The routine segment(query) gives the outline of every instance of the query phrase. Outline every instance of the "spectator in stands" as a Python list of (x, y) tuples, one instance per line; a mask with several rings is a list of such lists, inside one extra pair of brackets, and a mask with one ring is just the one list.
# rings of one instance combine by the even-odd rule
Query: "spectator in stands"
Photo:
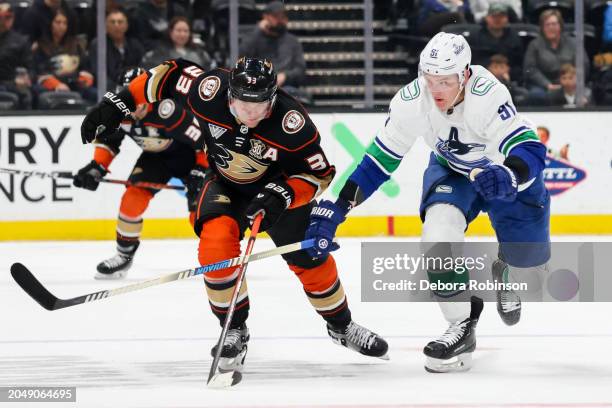
[(66, 15), (69, 21), (68, 25), (72, 31), (67, 34), (72, 35), (76, 33), (76, 18), (75, 14), (70, 8), (64, 0), (35, 0), (31, 6), (25, 11), (21, 19), (21, 25), (19, 29), (23, 34), (27, 35), (32, 43), (39, 41), (44, 34), (46, 29), (51, 26), (51, 22), (60, 9)]
[(509, 20), (511, 23), (520, 22), (523, 18), (522, 2), (519, 0), (472, 0), (471, 3), (472, 12), (476, 23), (480, 23), (488, 16), (491, 5), (498, 3), (506, 6)]
[(517, 81), (511, 80), (511, 68), (509, 64), (509, 59), (505, 56), (500, 54), (496, 54), (491, 57), (487, 69), (503, 84), (509, 89), (513, 102), (517, 105), (522, 105), (526, 103), (528, 96), (528, 91), (524, 88), (518, 85)]
[(243, 39), (240, 48), (240, 55), (258, 58), (269, 58), (273, 63), (278, 76), (278, 85), (284, 87), (286, 91), (295, 94), (304, 79), (306, 67), (302, 46), (295, 35), (287, 32), (288, 18), (283, 2), (273, 1), (266, 6), (261, 20), (252, 33)]
[(14, 14), (10, 3), (0, 3), (0, 62), (0, 91), (7, 92), (16, 96), (18, 101), (15, 108), (24, 109), (31, 109), (31, 82), (29, 71), (32, 67), (32, 58), (30, 45), (26, 37), (13, 30)]
[[(541, 34), (528, 45), (524, 60), (524, 77), (530, 91), (530, 98), (533, 104), (546, 103), (548, 92), (559, 90), (562, 86), (558, 83), (561, 64), (573, 63), (575, 59), (575, 52), (574, 41), (567, 35), (563, 33), (563, 20), (559, 10), (549, 9), (542, 12), (539, 19)], [(589, 61), (585, 52), (585, 73), (588, 73)]]
[[(577, 106), (576, 99), (576, 89), (577, 85), (576, 78), (576, 69), (574, 65), (569, 63), (561, 65), (560, 72), (560, 76), (559, 80), (561, 87), (560, 89), (554, 90), (549, 93), (550, 104), (554, 106), (562, 106), (568, 108), (572, 108)], [(592, 104), (591, 90), (587, 87), (585, 87), (583, 99), (583, 105), (588, 105)]]
[(169, 59), (182, 58), (194, 62), (202, 67), (206, 70), (213, 68), (213, 64), (209, 55), (204, 49), (193, 42), (190, 21), (185, 17), (179, 16), (173, 18), (170, 22), (167, 38), (158, 48), (145, 54), (142, 65), (147, 69), (158, 65), (164, 61)]
[(94, 76), (86, 69), (88, 65), (85, 51), (80, 45), (75, 36), (70, 34), (70, 25), (68, 17), (62, 9), (58, 9), (54, 17), (39, 41), (33, 45), (33, 60), (34, 70), (37, 75), (37, 84), (34, 88), (40, 93), (50, 91), (76, 91), (85, 99), (92, 102), (97, 101), (97, 92), (94, 86)]
[[(230, 61), (229, 38), (229, 16), (230, 0), (210, 0), (210, 8), (211, 14), (210, 19), (211, 27), (213, 32), (207, 37), (207, 42), (208, 50), (219, 65), (232, 65), (236, 61)], [(248, 26), (254, 24), (258, 21), (260, 14), (257, 9), (255, 0), (237, 0), (238, 5), (239, 23), (242, 26)], [(202, 6), (198, 6), (197, 1), (194, 4), (194, 10), (201, 10)], [(199, 13), (193, 16), (200, 17)]]
[(140, 3), (135, 10), (132, 16), (131, 20), (134, 26), (133, 31), (144, 46), (145, 51), (155, 50), (163, 40), (168, 30), (169, 24), (169, 20), (176, 16), (187, 16), (187, 12), (178, 2), (165, 0), (151, 0)]
[(547, 127), (541, 126), (537, 126), (537, 133), (540, 140), (546, 147), (547, 155), (556, 159), (562, 159), (569, 160), (568, 154), (569, 150), (569, 143), (564, 145), (558, 150), (549, 146), (548, 143), (550, 140), (550, 131)]
[(472, 48), (474, 64), (483, 65), (487, 64), (492, 55), (499, 54), (506, 56), (512, 63), (512, 72), (516, 79), (520, 79), (522, 68), (522, 62), (524, 51), (521, 39), (516, 32), (509, 27), (508, 6), (502, 3), (492, 3), (480, 29), (474, 36), (468, 39)]
[[(107, 89), (115, 89), (116, 85), (115, 81), (119, 76), (127, 67), (138, 66), (141, 64), (144, 53), (143, 47), (137, 39), (126, 36), (128, 29), (128, 16), (122, 9), (118, 8), (108, 10), (106, 18), (107, 44), (107, 63), (106, 67), (107, 77)], [(90, 43), (89, 54), (92, 72), (97, 70), (97, 38)]]
[(421, 4), (417, 23), (419, 32), (424, 35), (430, 37), (436, 34), (443, 26), (448, 24), (469, 22), (473, 19), (471, 13), (469, 0), (424, 0)]

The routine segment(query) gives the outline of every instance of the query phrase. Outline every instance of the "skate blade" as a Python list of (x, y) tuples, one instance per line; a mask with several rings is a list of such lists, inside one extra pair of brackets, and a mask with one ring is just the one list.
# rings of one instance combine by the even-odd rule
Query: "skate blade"
[(98, 272), (94, 275), (94, 279), (99, 280), (117, 280), (122, 279), (127, 275), (127, 271), (120, 271), (109, 274), (105, 274)]
[(438, 359), (430, 357), (427, 357), (426, 362), (424, 367), (427, 372), (434, 373), (441, 373), (460, 372), (464, 372), (470, 370), (472, 366), (472, 353), (463, 353), (453, 358), (446, 360)]
[(222, 389), (230, 387), (235, 385), (242, 381), (242, 374), (238, 371), (229, 371), (227, 372), (219, 372), (212, 377), (207, 383), (207, 387), (214, 389)]
[(390, 359), (390, 357), (388, 353), (386, 353), (382, 356), (380, 356), (377, 358), (387, 361), (391, 360)]

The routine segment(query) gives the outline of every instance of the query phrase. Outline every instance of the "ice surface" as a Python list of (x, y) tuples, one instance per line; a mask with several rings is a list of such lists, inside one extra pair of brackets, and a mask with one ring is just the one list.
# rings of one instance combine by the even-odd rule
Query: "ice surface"
[[(24, 262), (57, 297), (71, 297), (102, 289), (111, 288), (196, 266), (196, 240), (144, 241), (126, 281), (106, 282), (92, 280), (96, 264), (114, 253), (113, 242), (0, 243), (0, 349), (0, 385), (77, 386), (77, 402), (65, 406), (77, 407), (394, 407), (612, 407), (612, 318), (612, 303), (526, 304), (520, 325), (506, 328), (497, 315), (494, 304), (486, 304), (478, 329), (478, 347), (474, 357), (474, 367), (469, 373), (431, 374), (424, 371), (422, 347), (447, 328), (436, 304), (360, 303), (359, 239), (341, 239), (342, 248), (335, 256), (355, 320), (385, 336), (390, 344), (390, 361), (370, 359), (333, 344), (327, 336), (324, 323), (313, 311), (296, 279), (279, 257), (252, 263), (247, 272), (251, 304), (249, 323), (251, 338), (243, 382), (232, 390), (207, 390), (205, 382), (211, 360), (209, 353), (221, 330), (209, 309), (201, 277), (175, 282), (87, 304), (51, 312), (40, 307), (13, 282), (8, 269), (13, 262)], [(272, 242), (262, 239), (256, 242), (255, 252), (272, 247)], [(580, 237), (575, 239), (586, 241), (594, 237)], [(35, 405), (15, 404), (18, 408)]]

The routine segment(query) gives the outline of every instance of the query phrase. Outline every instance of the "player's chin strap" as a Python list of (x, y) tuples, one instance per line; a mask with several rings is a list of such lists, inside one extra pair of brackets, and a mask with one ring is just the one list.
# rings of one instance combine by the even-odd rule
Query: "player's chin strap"
[(458, 92), (454, 99), (453, 100), (449, 109), (447, 109), (447, 115), (451, 115), (454, 111), (454, 108), (456, 105), (457, 100), (460, 96), (464, 89), (467, 79), (463, 79), (465, 80), (461, 81), (460, 87)]
[[(447, 115), (453, 114), (454, 110), (455, 105), (456, 107), (456, 102), (459, 97), (464, 89), (469, 77), (465, 75), (465, 69), (462, 74), (457, 74), (459, 78), (460, 82), (460, 86), (459, 90), (452, 103), (451, 102), (451, 106), (447, 111)], [(472, 72), (468, 65), (466, 68), (469, 72), (471, 76)]]

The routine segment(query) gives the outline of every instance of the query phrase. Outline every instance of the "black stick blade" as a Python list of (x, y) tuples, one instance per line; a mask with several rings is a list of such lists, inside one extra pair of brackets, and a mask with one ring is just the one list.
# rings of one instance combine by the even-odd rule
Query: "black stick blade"
[(11, 275), (18, 285), (31, 297), (35, 300), (43, 307), (48, 310), (55, 310), (55, 306), (58, 299), (44, 287), (24, 265), (20, 263), (14, 263), (11, 267)]

